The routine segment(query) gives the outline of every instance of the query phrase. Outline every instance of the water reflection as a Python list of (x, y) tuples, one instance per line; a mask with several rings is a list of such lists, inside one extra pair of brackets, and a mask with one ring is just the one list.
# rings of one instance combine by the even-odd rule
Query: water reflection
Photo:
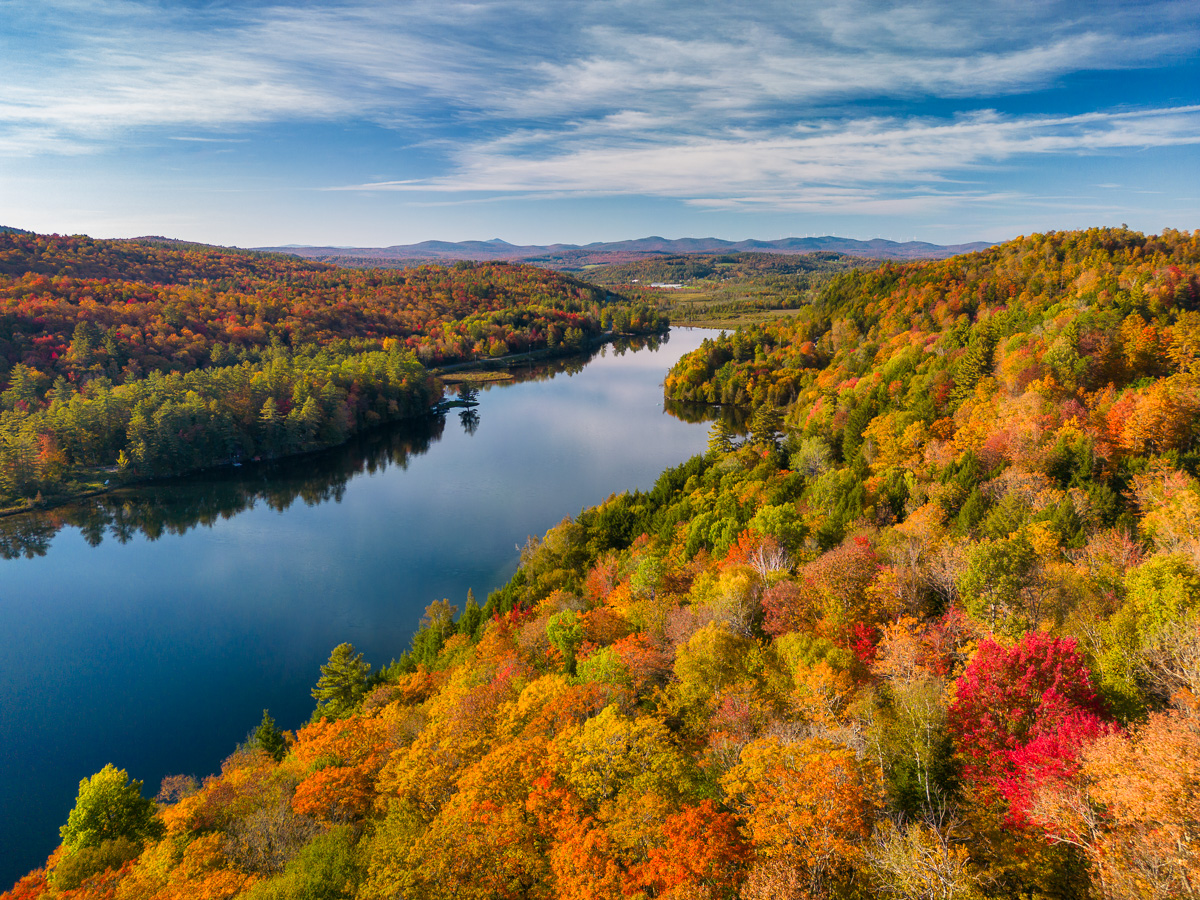
[[(10, 559), (0, 563), (0, 750), (7, 778), (0, 779), (0, 888), (40, 863), (55, 846), (80, 779), (112, 761), (152, 787), (166, 774), (211, 772), (268, 708), (283, 728), (295, 728), (312, 712), (311, 688), (333, 645), (350, 640), (374, 664), (385, 664), (405, 649), (426, 605), (443, 597), (460, 606), (471, 589), (481, 600), (510, 577), (517, 563), (517, 545), (617, 490), (651, 488), (662, 469), (705, 449), (707, 426), (688, 423), (706, 412), (673, 405), (664, 413), (661, 383), (666, 370), (682, 353), (700, 346), (706, 334), (683, 329), (657, 352), (631, 353), (631, 345), (607, 346), (592, 356), (525, 366), (502, 384), (471, 384), (480, 402), (470, 435), (458, 407), (440, 418), (383, 429), (327, 452), (274, 464), (252, 465), (128, 489), (43, 514), (0, 520), (0, 547)], [(538, 380), (511, 391), (501, 386)]]
[(671, 415), (683, 421), (694, 424), (713, 421), (721, 419), (737, 434), (747, 433), (752, 411), (748, 409), (729, 405), (715, 406), (699, 402), (664, 399), (664, 410)]
[(459, 413), (459, 417), (465, 432), (472, 436), (477, 432), (480, 421), (479, 413), (474, 409), (465, 409)]
[(359, 473), (385, 471), (390, 465), (406, 469), (411, 456), (423, 454), (443, 435), (445, 416), (432, 416), (360, 436), (332, 450), (279, 461), (218, 470), (133, 488), (120, 489), (42, 513), (25, 514), (0, 519), (0, 555), (5, 559), (46, 555), (53, 537), (65, 526), (75, 526), (89, 545), (98, 547), (106, 537), (126, 544), (139, 533), (154, 541), (166, 534), (183, 534), (199, 526), (210, 526), (262, 503), (281, 513), (298, 500), (310, 506), (341, 499), (348, 482)]
[[(89, 545), (96, 547), (107, 537), (124, 544), (140, 534), (154, 541), (166, 534), (180, 535), (200, 526), (209, 526), (261, 504), (282, 513), (299, 500), (309, 506), (341, 500), (349, 481), (360, 474), (386, 471), (391, 465), (406, 469), (411, 458), (424, 454), (443, 436), (446, 414), (405, 422), (363, 434), (334, 449), (278, 461), (222, 469), (110, 492), (47, 511), (0, 518), (0, 559), (44, 557), (57, 533), (66, 526), (76, 527)], [(534, 363), (510, 370), (511, 378), (504, 381), (457, 385), (458, 401), (476, 403), (480, 390), (580, 373), (596, 355), (620, 355), (641, 349), (657, 349), (668, 337), (625, 338), (585, 355)], [(702, 404), (665, 401), (665, 412), (690, 424), (737, 414), (732, 408), (720, 411)], [(480, 427), (480, 414), (474, 406), (460, 410), (458, 416), (465, 433), (473, 436)]]

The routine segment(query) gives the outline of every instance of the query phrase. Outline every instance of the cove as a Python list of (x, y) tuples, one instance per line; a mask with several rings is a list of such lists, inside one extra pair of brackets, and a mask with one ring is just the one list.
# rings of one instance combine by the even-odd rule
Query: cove
[(664, 406), (661, 384), (669, 365), (701, 343), (707, 331), (678, 328), (642, 349), (608, 346), (589, 358), (549, 363), (478, 391), (479, 406), (369, 434), (332, 451), (269, 465), (243, 467), (111, 493), (45, 514), (0, 519), (0, 693), (0, 891), (41, 862), (57, 843), (80, 780), (111, 762), (141, 781), (152, 796), (164, 775), (212, 773), (269, 709), (281, 727), (294, 730), (312, 713), (310, 690), (333, 646), (349, 640), (377, 667), (404, 651), (427, 604), (446, 597), (461, 609), (470, 588), (481, 603), (516, 570), (519, 544), (616, 491), (651, 487), (661, 471), (705, 450), (708, 430), (704, 411)]

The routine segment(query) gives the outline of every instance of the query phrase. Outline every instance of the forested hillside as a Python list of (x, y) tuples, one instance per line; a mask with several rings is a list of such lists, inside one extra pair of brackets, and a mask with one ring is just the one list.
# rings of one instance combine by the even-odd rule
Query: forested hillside
[(660, 331), (665, 322), (657, 313), (582, 282), (534, 267), (502, 264), (426, 266), (403, 271), (348, 271), (284, 256), (152, 240), (104, 241), (81, 237), (0, 234), (0, 474), (0, 506), (77, 491), (107, 478), (167, 475), (257, 456), (278, 456), (334, 444), (367, 426), (424, 413), (442, 392), (425, 367), (542, 349), (581, 350), (608, 328), (630, 332)]
[(1137, 900), (1194, 896), (1200, 874), (1200, 234), (1103, 230), (1026, 237), (968, 257), (838, 275), (797, 318), (720, 337), (680, 362), (665, 383), (669, 395), (751, 408), (749, 435), (715, 427), (709, 452), (663, 474), (652, 491), (616, 496), (527, 544), (516, 576), (482, 605), (433, 603), (408, 653), (377, 672), (344, 644), (321, 670), (312, 722), (286, 735), (268, 717), (214, 777), (167, 779), (153, 805), (114, 767), (85, 780), (56, 852), (3, 899), (62, 898), (747, 898), (1037, 898)]

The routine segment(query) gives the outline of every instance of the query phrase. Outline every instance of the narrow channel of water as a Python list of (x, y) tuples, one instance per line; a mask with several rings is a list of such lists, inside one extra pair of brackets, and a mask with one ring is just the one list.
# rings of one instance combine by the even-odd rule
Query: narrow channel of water
[(44, 516), (0, 520), (0, 623), (0, 892), (43, 859), (56, 844), (80, 780), (110, 761), (144, 782), (151, 795), (165, 774), (210, 774), (269, 708), (282, 728), (296, 728), (312, 712), (311, 688), (334, 645), (351, 640), (373, 664), (385, 664), (405, 649), (427, 603), (446, 597), (461, 608), (470, 587), (481, 602), (515, 570), (518, 544), (617, 491), (651, 486), (662, 470), (704, 450), (708, 430), (696, 410), (665, 410), (660, 383), (671, 364), (707, 336), (702, 329), (675, 329), (659, 347), (623, 352), (610, 346), (588, 362), (559, 363), (480, 391), (476, 409), (367, 436), (334, 451), (277, 465), (231, 470), (110, 495)]

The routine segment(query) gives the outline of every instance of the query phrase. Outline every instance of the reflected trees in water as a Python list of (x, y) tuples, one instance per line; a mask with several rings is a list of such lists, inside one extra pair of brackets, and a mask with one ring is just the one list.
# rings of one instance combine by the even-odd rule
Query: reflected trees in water
[(97, 546), (107, 537), (125, 544), (139, 533), (153, 541), (166, 534), (182, 534), (199, 526), (210, 526), (262, 503), (281, 513), (298, 500), (310, 506), (341, 499), (350, 480), (359, 474), (381, 472), (394, 465), (406, 469), (411, 456), (424, 454), (442, 435), (446, 419), (432, 416), (360, 436), (333, 450), (268, 463), (254, 464), (114, 491), (41, 513), (26, 513), (0, 519), (0, 557), (7, 559), (45, 555), (55, 534), (65, 526), (77, 527), (89, 545)]
[(480, 422), (480, 418), (477, 409), (463, 409), (459, 414), (459, 418), (463, 428), (466, 433), (473, 436), (478, 430)]
[[(175, 535), (231, 518), (261, 502), (281, 513), (298, 500), (310, 506), (332, 501), (340, 502), (350, 480), (361, 474), (382, 472), (390, 466), (407, 467), (411, 457), (424, 454), (442, 437), (446, 422), (445, 414), (406, 421), (363, 433), (337, 448), (268, 462), (210, 470), (197, 474), (115, 490), (46, 511), (26, 513), (0, 518), (0, 559), (44, 557), (57, 533), (65, 526), (76, 527), (90, 546), (98, 546), (106, 537), (124, 544), (140, 534), (153, 541), (167, 534)], [(544, 361), (510, 370), (513, 377), (502, 382), (460, 386), (458, 392), (460, 399), (476, 402), (479, 395), (497, 387), (578, 374), (595, 356), (658, 348), (669, 336), (619, 338), (589, 354)], [(735, 412), (699, 404), (664, 401), (664, 412), (693, 424)], [(472, 407), (459, 411), (460, 424), (467, 433), (474, 436), (481, 420), (477, 409)]]

